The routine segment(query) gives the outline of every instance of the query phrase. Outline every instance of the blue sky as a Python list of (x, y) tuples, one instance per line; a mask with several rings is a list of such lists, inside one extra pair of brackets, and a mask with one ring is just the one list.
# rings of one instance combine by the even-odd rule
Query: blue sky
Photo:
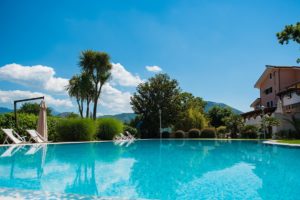
[[(172, 77), (178, 80), (182, 89), (207, 100), (225, 103), (243, 111), (250, 110), (249, 105), (259, 94), (258, 90), (253, 88), (255, 82), (263, 71), (266, 64), (273, 65), (297, 65), (296, 60), (299, 55), (299, 46), (293, 44), (281, 46), (277, 41), (276, 34), (287, 24), (293, 24), (300, 20), (300, 1), (294, 0), (267, 1), (253, 0), (188, 0), (148, 0), (72, 1), (27, 1), (1, 0), (0, 5), (0, 106), (12, 107), (12, 99), (28, 97), (44, 94), (50, 99), (49, 105), (60, 111), (76, 110), (75, 104), (70, 101), (65, 93), (59, 89), (71, 76), (79, 72), (78, 59), (80, 51), (90, 49), (108, 52), (116, 68), (113, 80), (109, 84), (103, 96), (103, 102), (100, 107), (99, 114), (106, 114), (130, 111), (129, 98), (138, 83), (156, 74), (147, 70), (145, 66), (158, 66)], [(19, 71), (25, 69), (24, 73), (18, 73), (14, 70)]]

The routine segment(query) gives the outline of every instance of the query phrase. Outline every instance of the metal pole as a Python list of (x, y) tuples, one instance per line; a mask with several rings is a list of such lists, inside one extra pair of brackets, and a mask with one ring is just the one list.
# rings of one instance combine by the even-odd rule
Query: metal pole
[(161, 129), (162, 131), (162, 126), (161, 113), (161, 109), (159, 109), (159, 121), (160, 127), (159, 128), (160, 136), (160, 140), (162, 137), (162, 133)]
[(15, 123), (16, 129), (18, 127), (17, 114), (17, 102), (14, 101), (14, 111)]

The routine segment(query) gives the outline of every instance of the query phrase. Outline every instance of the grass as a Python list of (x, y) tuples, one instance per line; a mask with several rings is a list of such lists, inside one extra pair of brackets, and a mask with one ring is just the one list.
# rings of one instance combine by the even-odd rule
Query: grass
[(291, 140), (278, 140), (276, 141), (280, 143), (293, 144), (300, 144), (300, 140), (299, 139), (297, 140), (289, 139)]

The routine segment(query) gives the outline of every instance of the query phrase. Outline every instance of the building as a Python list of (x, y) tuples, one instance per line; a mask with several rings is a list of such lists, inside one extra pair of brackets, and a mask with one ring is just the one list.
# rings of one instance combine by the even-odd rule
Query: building
[(256, 82), (254, 87), (260, 90), (260, 97), (254, 100), (250, 106), (254, 110), (249, 112), (241, 114), (245, 120), (245, 124), (250, 125), (255, 125), (259, 126), (261, 124), (261, 120), (264, 115), (272, 116), (278, 118), (281, 122), (279, 127), (273, 127), (272, 132), (276, 132), (282, 130), (288, 130), (293, 128), (285, 119), (289, 118), (293, 115), (300, 116), (300, 67), (292, 66), (273, 66), (267, 65), (265, 70)]

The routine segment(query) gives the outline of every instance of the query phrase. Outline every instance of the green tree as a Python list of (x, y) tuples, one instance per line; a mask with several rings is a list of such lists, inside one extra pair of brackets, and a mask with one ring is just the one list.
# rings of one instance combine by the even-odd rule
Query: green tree
[(207, 125), (207, 121), (203, 113), (204, 113), (204, 108), (206, 103), (199, 97), (195, 97), (190, 93), (184, 92), (179, 95), (180, 105), (180, 111), (178, 115), (178, 119), (175, 123), (175, 127), (177, 130), (181, 130), (188, 131), (193, 128), (201, 129), (205, 127)]
[(178, 118), (178, 114), (180, 110), (180, 98), (179, 100), (180, 89), (178, 83), (175, 79), (171, 79), (167, 74), (157, 74), (146, 82), (138, 85), (137, 90), (131, 98), (131, 103), (133, 111), (141, 117), (142, 122), (140, 128), (142, 138), (157, 137), (159, 132), (159, 109), (161, 109), (162, 123), (162, 127), (169, 127), (173, 125)]
[(273, 117), (265, 116), (262, 119), (262, 127), (265, 132), (266, 130), (268, 134), (271, 134), (272, 130), (271, 132), (273, 126), (275, 126), (275, 127), (280, 125), (280, 121), (277, 119)]
[(241, 128), (242, 128), (244, 124), (243, 119), (240, 115), (236, 114), (233, 114), (229, 116), (224, 118), (224, 120), (226, 127), (230, 130), (231, 136), (232, 138), (236, 138), (238, 133), (239, 133)]
[(297, 135), (295, 136), (298, 138), (300, 138), (300, 119), (298, 118), (294, 115), (292, 115), (290, 120), (289, 118), (288, 118), (284, 120), (291, 124), (294, 128), (296, 132)]
[(210, 121), (211, 126), (215, 127), (216, 128), (220, 126), (225, 126), (225, 122), (224, 120), (225, 118), (230, 116), (234, 114), (233, 113), (232, 109), (231, 109), (227, 107), (221, 108), (223, 107), (217, 106), (213, 106), (208, 112), (208, 117)]
[[(18, 111), (20, 113), (24, 113), (38, 115), (40, 110), (40, 104), (36, 103), (26, 103), (22, 104), (22, 105)], [(52, 112), (51, 108), (47, 108), (47, 114), (48, 116), (52, 116)]]
[(104, 84), (108, 82), (108, 81), (111, 76), (111, 72), (112, 66), (110, 62), (110, 58), (108, 54), (104, 52), (99, 52), (90, 50), (86, 50), (81, 53), (80, 58), (80, 65), (83, 71), (89, 75), (91, 79), (93, 87), (92, 90), (92, 98), (94, 106), (93, 111), (93, 119), (95, 120), (96, 119), (98, 102)]
[(75, 75), (69, 80), (69, 84), (66, 87), (66, 89), (70, 97), (74, 97), (75, 98), (77, 103), (80, 116), (83, 117), (83, 107), (84, 99), (82, 94), (81, 85), (81, 77), (79, 75)]
[[(285, 26), (284, 30), (281, 32), (277, 33), (277, 37), (280, 44), (287, 44), (290, 42), (288, 41), (293, 41), (299, 44), (300, 44), (300, 22), (298, 22), (294, 25), (289, 25)], [(297, 62), (300, 63), (300, 58), (299, 59), (298, 57)]]

